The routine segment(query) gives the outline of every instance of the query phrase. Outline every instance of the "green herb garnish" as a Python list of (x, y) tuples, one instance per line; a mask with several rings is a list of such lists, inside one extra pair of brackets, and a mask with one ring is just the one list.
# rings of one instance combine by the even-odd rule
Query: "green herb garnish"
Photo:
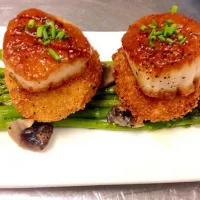
[(166, 40), (167, 43), (172, 44), (174, 41), (172, 39), (168, 38)]
[(178, 35), (178, 41), (180, 41), (184, 39), (184, 36), (182, 35)]
[(35, 25), (35, 21), (36, 20), (33, 19), (29, 20), (27, 27), (28, 25), (28, 28), (33, 28)]
[(56, 61), (60, 61), (61, 60), (60, 56), (52, 49), (50, 48), (49, 47), (48, 52)]
[(144, 25), (143, 24), (140, 28), (140, 30), (145, 31), (149, 30), (148, 29), (148, 27)]
[(43, 36), (43, 32), (44, 26), (38, 26), (37, 29), (36, 36), (38, 37), (42, 37)]
[(176, 5), (172, 6), (171, 11), (171, 13), (176, 13), (178, 9), (178, 7), (179, 6)]
[(178, 43), (181, 45), (185, 42), (187, 38), (185, 37)]
[(166, 39), (163, 35), (159, 35), (158, 38), (161, 42), (165, 42), (166, 40)]
[(44, 39), (44, 40), (48, 40), (49, 37), (46, 30), (47, 28), (48, 27), (44, 27), (43, 30), (42, 34)]
[(64, 31), (59, 31), (61, 32), (58, 32), (55, 39), (58, 40), (60, 40), (64, 37), (65, 33)]
[[(182, 35), (180, 35), (180, 30), (177, 29), (178, 24), (174, 23), (172, 19), (168, 19), (163, 21), (164, 25), (165, 26), (161, 25), (160, 28), (155, 19), (152, 19), (152, 23), (148, 25), (148, 26), (151, 30), (148, 37), (149, 43), (151, 47), (155, 47), (155, 44), (157, 39), (162, 42), (167, 42), (165, 43), (171, 44), (175, 42), (175, 37), (178, 40), (180, 45), (182, 45), (185, 41), (186, 39), (187, 38)], [(178, 8), (178, 6), (176, 5), (174, 5), (171, 10), (172, 13), (176, 13)], [(147, 26), (144, 25), (143, 25), (139, 28), (143, 31), (145, 31), (148, 29)]]

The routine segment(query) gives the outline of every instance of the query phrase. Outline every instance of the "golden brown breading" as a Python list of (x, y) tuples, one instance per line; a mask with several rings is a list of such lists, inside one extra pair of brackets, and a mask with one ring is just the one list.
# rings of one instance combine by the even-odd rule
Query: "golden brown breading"
[[(79, 28), (70, 22), (59, 17), (49, 14), (37, 9), (28, 9), (19, 13), (16, 18), (12, 19), (9, 23), (4, 37), (3, 48), (4, 52), (3, 56), (3, 60), (8, 71), (12, 73), (13, 77), (26, 89), (30, 91), (44, 91), (48, 89), (57, 87), (63, 84), (63, 80), (69, 79), (68, 75), (73, 76), (83, 71), (85, 63), (91, 58), (92, 52), (91, 46), (87, 39)], [(26, 28), (30, 19), (34, 19), (36, 25), (45, 25), (48, 20), (55, 22), (56, 28), (65, 32), (70, 38), (58, 40), (53, 40), (52, 38), (50, 45), (44, 45), (39, 42), (39, 39), (36, 35), (37, 27), (30, 29)], [(61, 58), (60, 62), (56, 61), (48, 52), (49, 48), (53, 49)], [(73, 73), (66, 72), (67, 70)]]
[(102, 71), (98, 53), (95, 50), (91, 58), (88, 62), (85, 70), (79, 77), (73, 78), (69, 80), (61, 87), (43, 92), (29, 92), (18, 85), (18, 84), (14, 79), (10, 77), (7, 71), (5, 69), (5, 76), (6, 84), (9, 90), (13, 104), (21, 115), (26, 118), (30, 118), (42, 122), (51, 122), (60, 120), (77, 111), (85, 108), (86, 103), (88, 103), (95, 94), (101, 82)]
[(180, 118), (182, 117), (196, 107), (199, 99), (200, 93), (200, 83), (196, 82), (195, 92), (186, 97), (178, 96), (173, 99), (165, 99), (165, 100), (154, 98), (149, 97), (143, 94), (143, 93), (138, 86), (135, 78), (129, 65), (123, 49), (119, 49), (118, 52), (113, 55), (116, 83), (115, 89), (124, 107), (132, 112), (132, 115), (135, 116), (138, 122), (142, 122), (148, 120), (152, 122), (163, 121), (167, 121), (171, 120), (175, 118)]

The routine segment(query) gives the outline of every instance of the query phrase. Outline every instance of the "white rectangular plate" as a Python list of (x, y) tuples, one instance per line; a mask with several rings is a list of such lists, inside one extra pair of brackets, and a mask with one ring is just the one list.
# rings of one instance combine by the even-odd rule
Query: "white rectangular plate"
[[(144, 131), (138, 132), (120, 132), (96, 130), (65, 128), (67, 129), (56, 129), (48, 147), (44, 152), (38, 153), (31, 152), (20, 148), (11, 140), (6, 131), (0, 133), (0, 188), (23, 187), (34, 187), (92, 185), (113, 184), (125, 184), (148, 183), (169, 182), (196, 181), (200, 180), (200, 162), (199, 158), (200, 150), (200, 128), (194, 127), (189, 128), (179, 128), (149, 132)], [(112, 55), (121, 45), (122, 32), (84, 32), (96, 50), (98, 50), (101, 56), (101, 60), (110, 60)], [(0, 40), (1, 45), (5, 28), (0, 26)]]

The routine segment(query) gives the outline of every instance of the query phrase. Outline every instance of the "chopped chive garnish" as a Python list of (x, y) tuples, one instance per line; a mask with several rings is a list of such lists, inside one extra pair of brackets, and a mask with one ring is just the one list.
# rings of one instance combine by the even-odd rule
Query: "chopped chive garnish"
[(62, 31), (61, 29), (56, 29), (56, 34)]
[[(169, 19), (163, 20), (164, 26), (162, 23), (161, 25), (157, 24), (156, 20), (154, 19), (152, 19), (152, 23), (147, 26), (143, 25), (140, 28), (140, 30), (145, 31), (149, 28), (151, 29), (149, 36), (148, 34), (148, 39), (151, 47), (155, 47), (156, 42), (157, 38), (162, 42), (165, 42), (169, 44), (173, 44), (173, 43), (178, 41), (181, 46), (186, 40), (186, 38), (185, 36), (180, 34), (181, 31), (177, 29), (178, 25), (179, 24), (173, 23), (175, 22), (171, 19)], [(173, 5), (171, 9), (171, 13), (176, 13), (178, 9), (178, 7), (177, 5)], [(176, 39), (177, 37), (177, 41)]]
[(44, 26), (39, 26), (37, 29), (36, 36), (38, 37), (42, 37), (43, 33)]
[(59, 56), (53, 49), (50, 48), (49, 47), (48, 52), (56, 61), (60, 61), (61, 59)]
[(71, 37), (70, 35), (66, 34), (65, 34), (64, 38), (67, 39)]
[(170, 25), (174, 22), (173, 21), (169, 19), (170, 20), (165, 20), (164, 23), (168, 25)]
[(44, 26), (42, 34), (44, 39), (44, 40), (48, 40), (48, 35), (46, 30), (46, 26), (45, 28)]
[(171, 36), (175, 31), (176, 30), (177, 24), (173, 24), (169, 27), (168, 27), (167, 31), (167, 35)]
[(172, 44), (174, 41), (172, 39), (168, 38), (166, 40), (167, 43)]
[(46, 40), (44, 43), (44, 45), (48, 45), (52, 42), (50, 40)]
[(176, 13), (178, 9), (178, 7), (179, 6), (176, 5), (172, 6), (171, 11), (171, 13)]
[(151, 39), (151, 38), (154, 34), (155, 33), (155, 29), (153, 29), (150, 34), (148, 38), (150, 41)]
[(28, 28), (33, 28), (35, 24), (35, 20), (34, 19), (30, 19), (32, 20), (29, 20), (27, 27), (28, 25)]
[(180, 41), (184, 39), (184, 36), (182, 35), (178, 35), (178, 41)]
[(143, 25), (142, 25), (140, 29), (141, 31), (145, 31), (149, 28), (147, 26)]
[(56, 35), (56, 28), (54, 24), (55, 23), (52, 23), (51, 30), (51, 38), (54, 39), (55, 39)]
[(157, 36), (163, 34), (163, 30), (158, 30), (160, 31), (157, 31), (153, 34)]
[(44, 41), (43, 43), (42, 39), (39, 39), (38, 42), (43, 45), (44, 45)]
[(153, 35), (150, 40), (150, 45), (151, 47), (155, 47), (156, 36), (154, 35)]
[(185, 42), (187, 38), (185, 37), (178, 43), (181, 45)]
[(164, 36), (167, 36), (168, 30), (168, 29), (169, 28), (167, 24), (164, 29)]
[(58, 40), (62, 39), (64, 37), (65, 33), (64, 31), (59, 31), (61, 32), (57, 32), (59, 33), (57, 34), (55, 39)]
[(161, 42), (165, 42), (166, 40), (164, 36), (163, 35), (159, 35), (158, 38)]
[(154, 29), (156, 28), (156, 26), (152, 24), (149, 24), (148, 27)]
[(151, 41), (154, 42), (156, 41), (156, 36), (154, 34), (151, 38)]
[(51, 43), (51, 41), (49, 40), (44, 41), (41, 39), (40, 39), (37, 41), (41, 44), (46, 46), (47, 45)]
[(56, 30), (55, 23), (53, 21), (47, 20), (46, 22), (51, 28), (50, 34), (52, 39), (55, 39), (56, 34)]

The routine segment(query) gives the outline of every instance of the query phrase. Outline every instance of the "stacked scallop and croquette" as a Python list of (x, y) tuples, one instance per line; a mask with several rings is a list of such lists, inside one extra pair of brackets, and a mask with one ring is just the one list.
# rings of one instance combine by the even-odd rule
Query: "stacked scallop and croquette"
[[(96, 92), (100, 84), (101, 80), (102, 72), (98, 54), (91, 46), (78, 27), (67, 21), (35, 9), (30, 9), (22, 12), (14, 19), (10, 21), (4, 39), (4, 52), (3, 59), (6, 66), (5, 74), (6, 82), (8, 88), (14, 105), (23, 117), (45, 122), (57, 121), (67, 117), (70, 114), (84, 108), (86, 103), (89, 102)], [(197, 106), (200, 94), (199, 80), (200, 74), (200, 25), (193, 20), (188, 18), (183, 15), (174, 13), (158, 14), (143, 17), (130, 26), (128, 30), (122, 38), (122, 47), (113, 55), (115, 82), (115, 89), (120, 99), (122, 108), (131, 112), (137, 122), (141, 123), (145, 121), (157, 122), (158, 121), (168, 121), (177, 118), (181, 118)]]
[(3, 46), (4, 53), (3, 58), (5, 65), (5, 80), (11, 96), (13, 104), (21, 115), (26, 118), (30, 118), (42, 122), (51, 122), (60, 120), (77, 111), (84, 108), (94, 95), (99, 87), (101, 80), (102, 72), (98, 53), (93, 49), (79, 28), (66, 20), (51, 15), (36, 9), (28, 9), (18, 14), (17, 17), (10, 21), (5, 34)]
[(152, 121), (150, 122), (167, 121), (177, 118), (181, 118), (197, 106), (200, 94), (199, 80), (200, 74), (200, 25), (193, 20), (188, 18), (181, 14), (173, 13), (167, 13), (165, 14), (157, 14), (143, 17), (139, 20), (130, 26), (128, 30), (122, 38), (122, 47), (113, 55), (116, 83), (116, 91), (121, 101), (123, 108), (131, 111), (137, 122)]

